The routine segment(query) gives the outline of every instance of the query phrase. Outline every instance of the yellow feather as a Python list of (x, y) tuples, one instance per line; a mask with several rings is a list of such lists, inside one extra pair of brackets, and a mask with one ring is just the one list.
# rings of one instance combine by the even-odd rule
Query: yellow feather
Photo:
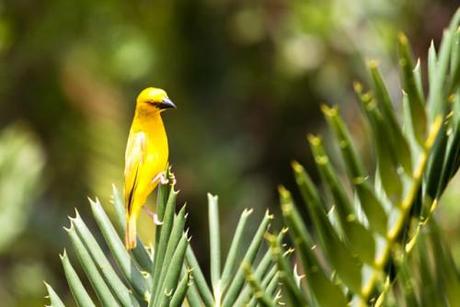
[(124, 191), (127, 225), (126, 230), (125, 243), (127, 248), (132, 250), (136, 245), (136, 226), (137, 218), (148, 197), (158, 184), (158, 180), (155, 180), (161, 172), (165, 171), (168, 161), (168, 142), (166, 133), (160, 113), (166, 108), (175, 107), (168, 98), (166, 92), (160, 89), (154, 88), (147, 88), (140, 93), (137, 99), (136, 108), (128, 139), (125, 156), (125, 172), (124, 170), (125, 182)]

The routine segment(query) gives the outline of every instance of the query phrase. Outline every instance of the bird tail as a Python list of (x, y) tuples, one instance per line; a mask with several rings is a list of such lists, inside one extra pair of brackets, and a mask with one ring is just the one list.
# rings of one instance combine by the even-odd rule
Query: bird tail
[(126, 218), (127, 224), (126, 223), (125, 241), (125, 245), (128, 250), (133, 250), (136, 246), (136, 219), (137, 221), (135, 214), (130, 213), (132, 214), (127, 214), (127, 220)]

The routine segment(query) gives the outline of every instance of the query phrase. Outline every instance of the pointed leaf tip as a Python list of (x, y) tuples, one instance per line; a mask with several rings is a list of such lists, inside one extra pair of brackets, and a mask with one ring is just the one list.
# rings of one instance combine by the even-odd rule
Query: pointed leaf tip
[(65, 248), (62, 253), (63, 254), (59, 254), (60, 259), (63, 260), (65, 258), (67, 258), (67, 253)]
[(303, 171), (304, 169), (302, 165), (297, 161), (293, 160), (295, 161), (291, 161), (291, 168), (292, 168), (294, 172), (299, 173)]
[(72, 221), (72, 218), (69, 217), (70, 223), (69, 227), (67, 227), (63, 226), (63, 228), (66, 232), (70, 233), (69, 232), (74, 230), (74, 225)]
[(278, 185), (278, 190), (279, 194), (283, 195), (287, 193), (287, 189), (282, 185)]
[(270, 220), (274, 219), (274, 215), (269, 212), (271, 211), (267, 210), (266, 209), (265, 216), (268, 217), (266, 218)]
[(246, 217), (250, 216), (253, 212), (254, 211), (253, 208), (245, 208), (242, 213), (242, 216)]
[(321, 137), (311, 134), (308, 134), (307, 137), (307, 139), (311, 145), (315, 146), (320, 145), (322, 141), (321, 138)]
[(91, 204), (95, 202), (90, 196), (87, 196), (87, 199), (89, 202)]
[(321, 111), (323, 112), (324, 116), (329, 117), (333, 117), (337, 116), (337, 114), (339, 110), (338, 106), (329, 106), (325, 104), (322, 104), (321, 107)]
[(353, 87), (354, 91), (358, 94), (361, 94), (363, 90), (363, 85), (359, 81), (355, 81), (354, 83), (353, 81)]
[(401, 31), (398, 35), (399, 42), (404, 45), (407, 45), (408, 44), (408, 40), (406, 35), (402, 32)]
[(69, 219), (73, 220), (78, 219), (80, 219), (80, 215), (78, 210), (75, 206), (74, 210), (75, 212), (75, 217), (73, 218), (69, 217)]
[(368, 59), (367, 64), (368, 68), (372, 70), (377, 69), (379, 65), (379, 62), (377, 60), (373, 59), (369, 60)]
[(208, 192), (207, 194), (208, 200), (210, 200), (217, 201), (218, 199), (218, 195), (214, 195)]

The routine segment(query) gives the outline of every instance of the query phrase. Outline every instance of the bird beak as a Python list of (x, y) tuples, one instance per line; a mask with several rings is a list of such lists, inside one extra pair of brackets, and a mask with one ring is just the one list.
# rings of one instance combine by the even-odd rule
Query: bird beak
[(176, 105), (168, 98), (164, 98), (158, 105), (158, 106), (160, 110), (169, 109), (171, 108), (176, 109)]

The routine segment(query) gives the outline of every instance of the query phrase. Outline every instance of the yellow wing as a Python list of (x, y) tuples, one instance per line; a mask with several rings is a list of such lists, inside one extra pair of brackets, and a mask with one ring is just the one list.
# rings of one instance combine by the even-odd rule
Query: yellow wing
[(145, 149), (145, 134), (142, 132), (130, 132), (127, 145), (125, 156), (125, 168), (124, 172), (125, 182), (124, 190), (125, 200), (125, 205), (128, 213), (132, 212), (131, 211), (135, 195), (136, 188), (138, 184), (139, 180), (139, 176), (142, 171), (144, 161)]
[[(161, 140), (158, 136), (154, 137), (144, 132), (139, 131), (131, 133), (128, 141), (125, 159), (125, 201), (127, 213), (131, 213), (140, 209), (145, 202), (148, 196), (156, 186), (157, 182), (154, 182), (154, 178), (165, 169), (167, 162), (167, 142)], [(159, 145), (158, 139), (161, 141)]]

